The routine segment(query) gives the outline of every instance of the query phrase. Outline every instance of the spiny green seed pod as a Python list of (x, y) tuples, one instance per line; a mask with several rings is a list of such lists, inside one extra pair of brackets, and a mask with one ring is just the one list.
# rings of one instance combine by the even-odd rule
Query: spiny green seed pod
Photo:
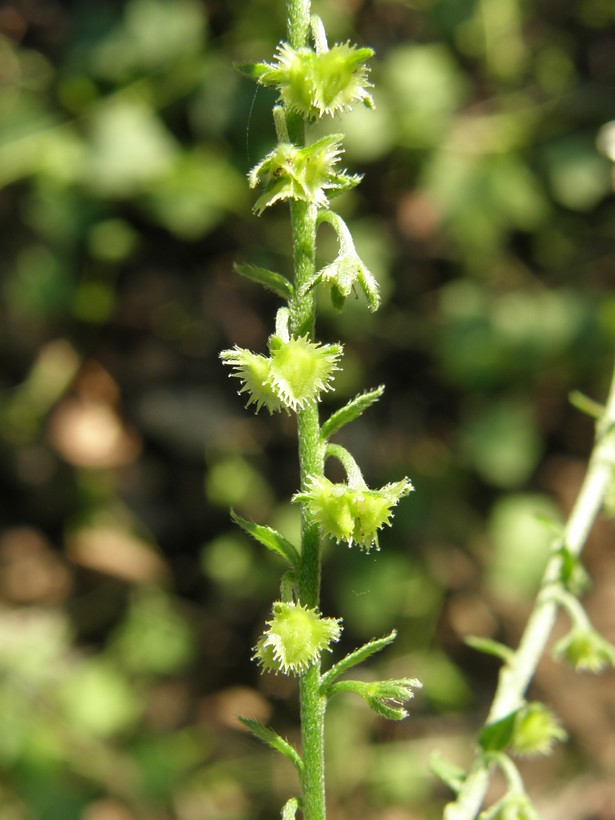
[(264, 405), (272, 413), (282, 409), (297, 411), (312, 401), (319, 400), (321, 392), (330, 390), (334, 371), (338, 369), (337, 363), (342, 353), (342, 346), (335, 344), (324, 345), (312, 342), (306, 337), (291, 337), (286, 341), (275, 335), (269, 339), (270, 357), (262, 356), (238, 347), (223, 351), (220, 356), (224, 364), (236, 368), (232, 376), (241, 379), (243, 386), (239, 393), (248, 392), (250, 396), (247, 404), (255, 403), (257, 412)]
[(306, 503), (311, 514), (318, 523), (323, 534), (333, 538), (338, 542), (345, 541), (351, 546), (356, 543), (367, 552), (375, 545), (378, 550), (378, 532), (384, 525), (390, 525), (393, 507), (405, 496), (413, 490), (412, 484), (408, 478), (385, 486), (377, 490), (371, 490), (366, 487), (352, 487), (342, 483), (333, 483), (324, 476), (312, 476), (307, 480), (305, 490), (294, 495), (292, 500)]
[(283, 404), (278, 395), (271, 386), (271, 360), (264, 356), (253, 353), (236, 345), (233, 349), (225, 350), (220, 353), (223, 364), (233, 367), (237, 371), (230, 375), (244, 382), (238, 394), (246, 392), (249, 396), (246, 407), (253, 403), (256, 404), (256, 413), (260, 410), (263, 405), (268, 409), (271, 414), (282, 409)]
[(246, 70), (262, 85), (278, 88), (280, 100), (287, 108), (300, 114), (310, 120), (350, 110), (355, 102), (361, 102), (373, 109), (373, 100), (367, 89), (372, 86), (367, 80), (369, 69), (365, 62), (375, 54), (371, 48), (360, 48), (347, 42), (318, 53), (307, 47), (294, 49), (286, 43), (279, 44), (273, 63), (259, 63)]
[(280, 143), (257, 165), (251, 170), (248, 176), (250, 187), (254, 188), (260, 183), (264, 185), (264, 191), (255, 204), (254, 209), (259, 216), (268, 207), (279, 201), (287, 200), (304, 201), (315, 205), (320, 208), (328, 208), (329, 202), (326, 191), (342, 191), (353, 187), (360, 182), (361, 176), (335, 172), (335, 167), (343, 150), (341, 146), (342, 134), (333, 134), (323, 138), (312, 144), (302, 148), (287, 142)]
[(285, 406), (295, 411), (304, 407), (311, 401), (319, 398), (321, 392), (330, 390), (334, 371), (339, 369), (337, 363), (342, 354), (343, 347), (338, 344), (323, 344), (310, 342), (307, 336), (297, 338), (291, 337), (286, 343), (279, 336), (272, 336), (269, 342), (271, 357), (270, 382), (273, 390)]
[(516, 714), (512, 738), (512, 751), (521, 756), (549, 755), (555, 741), (563, 741), (567, 738), (567, 734), (560, 724), (553, 712), (540, 702), (534, 702), (528, 704)]
[(341, 619), (325, 618), (315, 609), (310, 609), (294, 603), (276, 602), (273, 605), (273, 618), (267, 622), (267, 628), (255, 647), (254, 657), (265, 671), (281, 672), (285, 674), (301, 675), (319, 659), (323, 651), (330, 649), (330, 644), (338, 641), (341, 634)]
[(605, 639), (595, 630), (595, 629), (591, 627), (575, 627), (563, 638), (554, 645), (553, 652), (557, 658), (566, 660), (578, 671), (588, 671), (597, 673), (609, 666), (615, 666), (615, 646)]

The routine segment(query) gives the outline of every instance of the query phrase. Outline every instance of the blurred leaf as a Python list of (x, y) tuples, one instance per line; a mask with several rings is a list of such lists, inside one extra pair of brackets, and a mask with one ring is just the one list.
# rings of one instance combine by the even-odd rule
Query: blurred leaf
[(556, 200), (562, 205), (573, 210), (583, 212), (592, 210), (611, 191), (610, 168), (608, 160), (598, 153), (595, 142), (595, 134), (588, 137), (576, 135), (561, 138), (545, 148), (546, 166), (553, 194)]
[(441, 137), (452, 115), (466, 97), (467, 89), (463, 74), (455, 63), (451, 52), (441, 44), (427, 45), (404, 45), (391, 50), (387, 56), (383, 70), (383, 83), (389, 95), (389, 104), (395, 116), (394, 122), (398, 130), (398, 141), (413, 147), (429, 147)]
[(126, 220), (113, 218), (100, 221), (93, 225), (87, 233), (88, 248), (94, 257), (109, 262), (122, 262), (132, 255), (139, 242), (139, 235)]
[(498, 658), (506, 663), (511, 661), (514, 656), (514, 650), (507, 646), (497, 641), (491, 639), (474, 636), (469, 636), (465, 638), (465, 643), (472, 648), (478, 651), (494, 656)]
[(109, 99), (94, 110), (91, 120), (91, 132), (90, 151), (84, 171), (86, 183), (97, 196), (124, 197), (137, 194), (142, 186), (167, 173), (176, 161), (179, 151), (177, 143), (145, 100), (126, 95)]
[(456, 794), (461, 787), (466, 776), (466, 771), (457, 765), (452, 763), (445, 758), (438, 752), (434, 752), (431, 756), (429, 761), (430, 769), (436, 777), (443, 781)]
[(124, 676), (103, 657), (89, 659), (79, 664), (64, 684), (61, 694), (64, 713), (67, 719), (81, 731), (97, 738), (105, 738), (128, 730), (134, 727), (143, 710), (144, 704), (139, 694)]
[(186, 619), (182, 617), (166, 594), (152, 588), (142, 590), (134, 595), (127, 617), (116, 630), (112, 637), (110, 646), (125, 668), (136, 673), (160, 676), (177, 673), (185, 668), (194, 658), (196, 651), (195, 637)]
[(70, 299), (72, 282), (70, 273), (57, 255), (43, 245), (33, 244), (20, 251), (14, 274), (3, 282), (4, 296), (15, 313), (36, 316), (56, 315), (65, 310)]
[(559, 514), (558, 508), (549, 497), (535, 494), (512, 494), (501, 497), (493, 506), (489, 520), (489, 531), (494, 544), (488, 571), (489, 583), (493, 592), (509, 600), (516, 600), (534, 594), (542, 576), (554, 537), (538, 520), (537, 515), (557, 518)]
[(222, 507), (238, 507), (249, 511), (254, 510), (256, 514), (264, 514), (265, 510), (270, 506), (273, 496), (272, 492), (267, 482), (245, 459), (238, 456), (230, 456), (219, 461), (210, 468), (207, 474), (205, 482), (207, 496), (212, 503)]
[(174, 164), (167, 166), (164, 173), (149, 179), (144, 189), (143, 204), (165, 227), (184, 239), (194, 239), (211, 230), (230, 213), (240, 212), (247, 207), (248, 196), (244, 178), (230, 163), (224, 155), (202, 149), (191, 153), (183, 153)]
[(462, 448), (480, 476), (494, 486), (508, 488), (519, 486), (525, 483), (535, 468), (541, 455), (542, 442), (533, 417), (533, 410), (527, 403), (509, 398), (478, 410), (468, 410), (467, 419), (461, 428)]
[(124, 17), (120, 24), (91, 51), (91, 64), (97, 74), (117, 80), (126, 80), (131, 73), (139, 71), (147, 72), (158, 69), (189, 54), (197, 53), (202, 46), (206, 23), (203, 6), (195, 0), (176, 0), (171, 4), (162, 0), (130, 0), (124, 7)]

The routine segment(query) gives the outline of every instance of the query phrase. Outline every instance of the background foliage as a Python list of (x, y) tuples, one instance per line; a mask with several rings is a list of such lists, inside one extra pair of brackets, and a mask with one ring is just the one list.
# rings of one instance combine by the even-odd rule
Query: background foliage
[[(121, 3), (8, 0), (0, 11), (0, 213), (2, 224), (0, 367), (0, 504), (0, 806), (6, 819), (269, 819), (294, 788), (293, 772), (238, 728), (236, 712), (269, 721), (291, 738), (297, 730), (294, 682), (260, 675), (248, 658), (276, 588), (279, 568), (229, 522), (228, 507), (293, 535), (298, 521), (288, 501), (298, 482), (291, 418), (246, 415), (216, 357), (219, 349), (235, 344), (263, 350), (277, 302), (232, 273), (233, 260), (288, 271), (289, 228), (281, 210), (256, 219), (244, 175), (273, 144), (272, 95), (238, 76), (232, 62), (268, 59), (285, 29), (283, 3), (180, 0), (131, 0)], [(325, 414), (359, 390), (385, 383), (385, 398), (344, 434), (372, 486), (409, 473), (417, 491), (400, 509), (378, 552), (367, 556), (330, 545), (326, 553), (323, 611), (344, 617), (344, 649), (397, 626), (401, 637), (379, 664), (378, 676), (419, 676), (425, 683), (410, 720), (391, 728), (350, 699), (333, 703), (328, 723), (331, 818), (437, 818), (447, 797), (427, 771), (428, 757), (436, 749), (463, 764), (493, 688), (498, 666), (462, 644), (468, 633), (516, 641), (551, 537), (535, 513), (565, 515), (574, 497), (592, 441), (592, 423), (567, 403), (571, 388), (603, 399), (615, 341), (614, 214), (609, 163), (596, 148), (596, 134), (613, 115), (615, 12), (609, 0), (462, 0), (347, 0), (331, 3), (314, 3), (332, 37), (374, 46), (375, 112), (354, 112), (333, 127), (347, 133), (347, 166), (367, 176), (342, 202), (360, 253), (382, 284), (385, 306), (372, 317), (350, 302), (339, 317), (323, 300), (321, 338), (346, 343), (345, 367)], [(611, 818), (615, 769), (613, 672), (584, 678), (547, 659), (539, 671), (535, 691), (558, 711), (572, 738), (551, 760), (529, 762), (526, 776), (545, 817)], [(586, 601), (594, 621), (610, 640), (615, 640), (613, 526), (603, 521), (591, 539), (586, 560), (595, 584)]]

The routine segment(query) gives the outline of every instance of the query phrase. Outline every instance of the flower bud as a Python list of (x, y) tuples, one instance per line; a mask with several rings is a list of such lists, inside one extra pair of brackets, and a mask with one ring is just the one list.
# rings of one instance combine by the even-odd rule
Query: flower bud
[(553, 650), (556, 657), (567, 660), (578, 671), (587, 671), (598, 673), (608, 666), (615, 666), (615, 646), (605, 639), (591, 626), (585, 627), (575, 627), (563, 638), (554, 645)]

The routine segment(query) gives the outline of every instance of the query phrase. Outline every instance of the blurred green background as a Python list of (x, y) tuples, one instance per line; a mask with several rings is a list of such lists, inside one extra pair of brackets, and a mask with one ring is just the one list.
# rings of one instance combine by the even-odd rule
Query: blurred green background
[[(285, 31), (284, 3), (270, 0), (131, 0), (127, 2), (6, 0), (0, 8), (0, 392), (0, 817), (4, 820), (266, 820), (297, 790), (292, 768), (239, 728), (236, 713), (257, 717), (297, 741), (296, 682), (259, 674), (249, 655), (278, 589), (281, 566), (230, 524), (228, 508), (296, 536), (298, 512), (288, 502), (298, 483), (294, 418), (246, 413), (216, 355), (234, 343), (263, 352), (278, 302), (232, 272), (234, 260), (290, 273), (287, 209), (253, 217), (245, 174), (273, 145), (272, 93), (239, 77), (232, 63), (268, 59)], [(615, 7), (610, 0), (322, 0), (313, 4), (333, 41), (350, 39), (374, 47), (375, 112), (357, 111), (326, 127), (347, 133), (345, 165), (366, 175), (362, 186), (338, 200), (361, 254), (382, 285), (384, 307), (374, 316), (352, 298), (340, 316), (322, 299), (318, 335), (347, 345), (336, 394), (323, 400), (323, 418), (356, 392), (384, 383), (388, 388), (377, 406), (341, 434), (373, 487), (409, 474), (417, 491), (399, 506), (394, 524), (371, 555), (326, 545), (322, 611), (345, 619), (340, 652), (397, 626), (399, 640), (362, 675), (418, 676), (425, 682), (407, 722), (389, 725), (350, 697), (331, 703), (328, 730), (330, 817), (334, 820), (408, 820), (439, 817), (449, 794), (427, 771), (433, 751), (466, 764), (496, 680), (497, 662), (464, 646), (468, 634), (516, 642), (540, 575), (550, 535), (535, 513), (562, 519), (574, 500), (592, 442), (593, 424), (567, 402), (572, 388), (604, 400), (615, 346), (615, 213), (610, 162), (597, 148), (598, 130), (615, 116)], [(532, 692), (555, 708), (570, 731), (570, 743), (548, 760), (521, 765), (545, 818), (613, 818), (615, 766), (615, 675), (579, 676), (546, 659)], [(615, 640), (613, 525), (601, 521), (588, 546), (587, 565), (596, 582), (585, 601), (596, 625)], [(326, 227), (318, 242), (322, 265), (336, 252)]]

